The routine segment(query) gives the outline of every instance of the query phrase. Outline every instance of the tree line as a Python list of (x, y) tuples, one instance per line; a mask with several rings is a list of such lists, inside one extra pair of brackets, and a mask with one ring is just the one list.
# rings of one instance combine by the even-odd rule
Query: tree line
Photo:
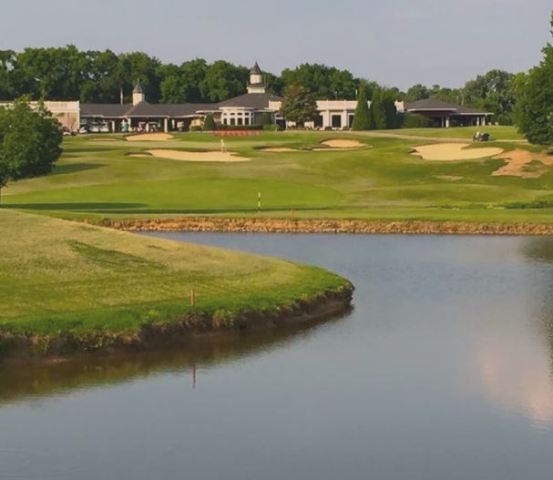
[[(0, 51), (0, 100), (11, 100), (27, 94), (31, 99), (63, 100), (78, 99), (84, 103), (119, 103), (123, 92), (125, 102), (129, 102), (134, 83), (140, 81), (151, 103), (217, 102), (245, 93), (249, 75), (249, 68), (221, 60), (210, 63), (200, 57), (180, 64), (166, 63), (143, 52), (134, 52), (117, 54), (110, 50), (100, 51), (83, 51), (72, 45), (56, 48), (28, 48), (20, 52), (9, 50)], [(484, 108), (494, 113), (500, 123), (512, 124), (515, 93), (514, 84), (515, 75), (499, 70), (493, 70), (468, 82), (461, 89), (451, 89), (438, 86), (415, 85), (404, 92), (395, 87), (389, 88), (355, 76), (350, 71), (320, 64), (305, 63), (293, 69), (287, 68), (278, 75), (266, 73), (265, 77), (269, 90), (276, 95), (283, 95), (287, 87), (300, 86), (307, 90), (315, 99), (357, 99), (360, 90), (364, 89), (368, 99), (373, 101), (373, 95), (381, 95), (399, 100), (413, 101), (432, 97), (461, 104)]]

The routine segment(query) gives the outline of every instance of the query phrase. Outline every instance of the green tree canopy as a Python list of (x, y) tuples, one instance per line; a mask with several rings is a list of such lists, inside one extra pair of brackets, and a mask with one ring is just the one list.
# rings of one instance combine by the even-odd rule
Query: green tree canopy
[(359, 91), (359, 95), (352, 125), (352, 130), (360, 131), (363, 130), (369, 130), (371, 127), (371, 114), (369, 109), (367, 96), (365, 88), (361, 88)]
[(281, 73), (282, 82), (285, 88), (294, 85), (301, 86), (311, 93), (317, 99), (354, 99), (359, 85), (359, 80), (354, 78), (352, 74), (346, 70), (339, 70), (334, 67), (318, 64), (306, 64), (301, 65), (294, 69), (286, 69)]
[[(534, 68), (525, 76), (518, 77), (516, 81), (516, 90), (518, 97), (516, 116), (518, 126), (530, 143), (537, 144), (553, 144), (553, 45), (549, 44), (543, 49), (544, 57), (540, 65)], [(551, 19), (552, 36), (553, 34), (553, 13)]]
[(289, 85), (284, 92), (284, 99), (282, 103), (281, 111), (283, 115), (287, 120), (302, 124), (309, 121), (314, 121), (318, 113), (316, 101), (314, 97), (305, 87), (297, 85)]
[(41, 104), (32, 109), (26, 99), (19, 99), (10, 108), (0, 108), (0, 189), (7, 185), (8, 181), (41, 175), (49, 173), (62, 152), (61, 146), (62, 136), (60, 125)]

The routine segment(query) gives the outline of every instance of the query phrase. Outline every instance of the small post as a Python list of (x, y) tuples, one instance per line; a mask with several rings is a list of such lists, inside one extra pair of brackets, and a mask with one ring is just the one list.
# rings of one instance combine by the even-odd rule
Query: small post
[(191, 289), (190, 292), (190, 303), (192, 307), (195, 307), (196, 305), (196, 294), (194, 289)]
[(262, 206), (262, 196), (261, 192), (258, 192), (258, 203), (257, 207), (258, 209), (258, 213), (261, 210)]

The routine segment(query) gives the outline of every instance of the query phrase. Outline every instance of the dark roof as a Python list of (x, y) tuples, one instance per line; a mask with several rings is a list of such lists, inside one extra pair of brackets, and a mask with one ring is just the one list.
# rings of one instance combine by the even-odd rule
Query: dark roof
[(282, 101), (282, 97), (266, 93), (250, 93), (229, 99), (218, 104), (219, 107), (237, 107), (250, 108), (260, 110), (268, 108), (270, 101)]
[(254, 74), (258, 75), (262, 74), (262, 72), (259, 66), (257, 60), (254, 65), (250, 70), (250, 74)]
[(151, 104), (146, 102), (142, 102), (137, 105), (127, 112), (127, 116), (135, 118), (158, 117), (171, 117), (176, 118), (196, 115), (195, 114), (200, 111), (211, 110), (216, 109), (217, 105), (215, 104), (200, 104), (194, 103), (172, 104)]
[(142, 102), (136, 105), (128, 104), (81, 104), (81, 117), (128, 118), (182, 118), (197, 115), (206, 112), (215, 112), (221, 107), (235, 107), (250, 108), (256, 110), (262, 110), (268, 108), (270, 101), (282, 101), (281, 97), (265, 93), (253, 93), (239, 96), (220, 103), (194, 103), (172, 104), (154, 104), (146, 102)]
[(133, 107), (132, 104), (81, 104), (80, 107), (81, 112), (81, 116), (88, 117), (96, 116), (99, 117), (116, 117), (114, 118), (122, 117)]
[(483, 111), (482, 110), (442, 101), (434, 98), (430, 98), (411, 102), (406, 104), (405, 109), (407, 112), (428, 111), (443, 111), (450, 112), (454, 114), (464, 115), (477, 114), (483, 115), (492, 113)]

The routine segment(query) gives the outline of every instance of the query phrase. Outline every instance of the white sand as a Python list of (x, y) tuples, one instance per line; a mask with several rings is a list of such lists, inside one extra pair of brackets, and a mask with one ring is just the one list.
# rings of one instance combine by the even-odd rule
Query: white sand
[(268, 148), (263, 148), (262, 151), (273, 153), (281, 153), (292, 152), (296, 152), (297, 150), (287, 147), (270, 147)]
[(480, 148), (468, 148), (472, 144), (454, 143), (440, 143), (442, 144), (426, 145), (417, 147), (414, 154), (421, 157), (426, 160), (439, 161), (454, 161), (479, 159), (496, 156), (503, 153), (503, 149), (494, 147)]
[(171, 135), (166, 133), (151, 133), (149, 134), (143, 134), (133, 135), (125, 137), (127, 141), (165, 141), (175, 138)]
[(202, 152), (194, 152), (175, 150), (155, 149), (157, 150), (148, 150), (148, 153), (155, 157), (159, 158), (182, 161), (195, 162), (244, 162), (249, 161), (252, 159), (239, 156), (232, 152), (222, 152), (218, 151)]
[(362, 148), (366, 146), (366, 145), (356, 140), (342, 139), (332, 139), (321, 142), (321, 145), (332, 148), (337, 149), (345, 149)]

